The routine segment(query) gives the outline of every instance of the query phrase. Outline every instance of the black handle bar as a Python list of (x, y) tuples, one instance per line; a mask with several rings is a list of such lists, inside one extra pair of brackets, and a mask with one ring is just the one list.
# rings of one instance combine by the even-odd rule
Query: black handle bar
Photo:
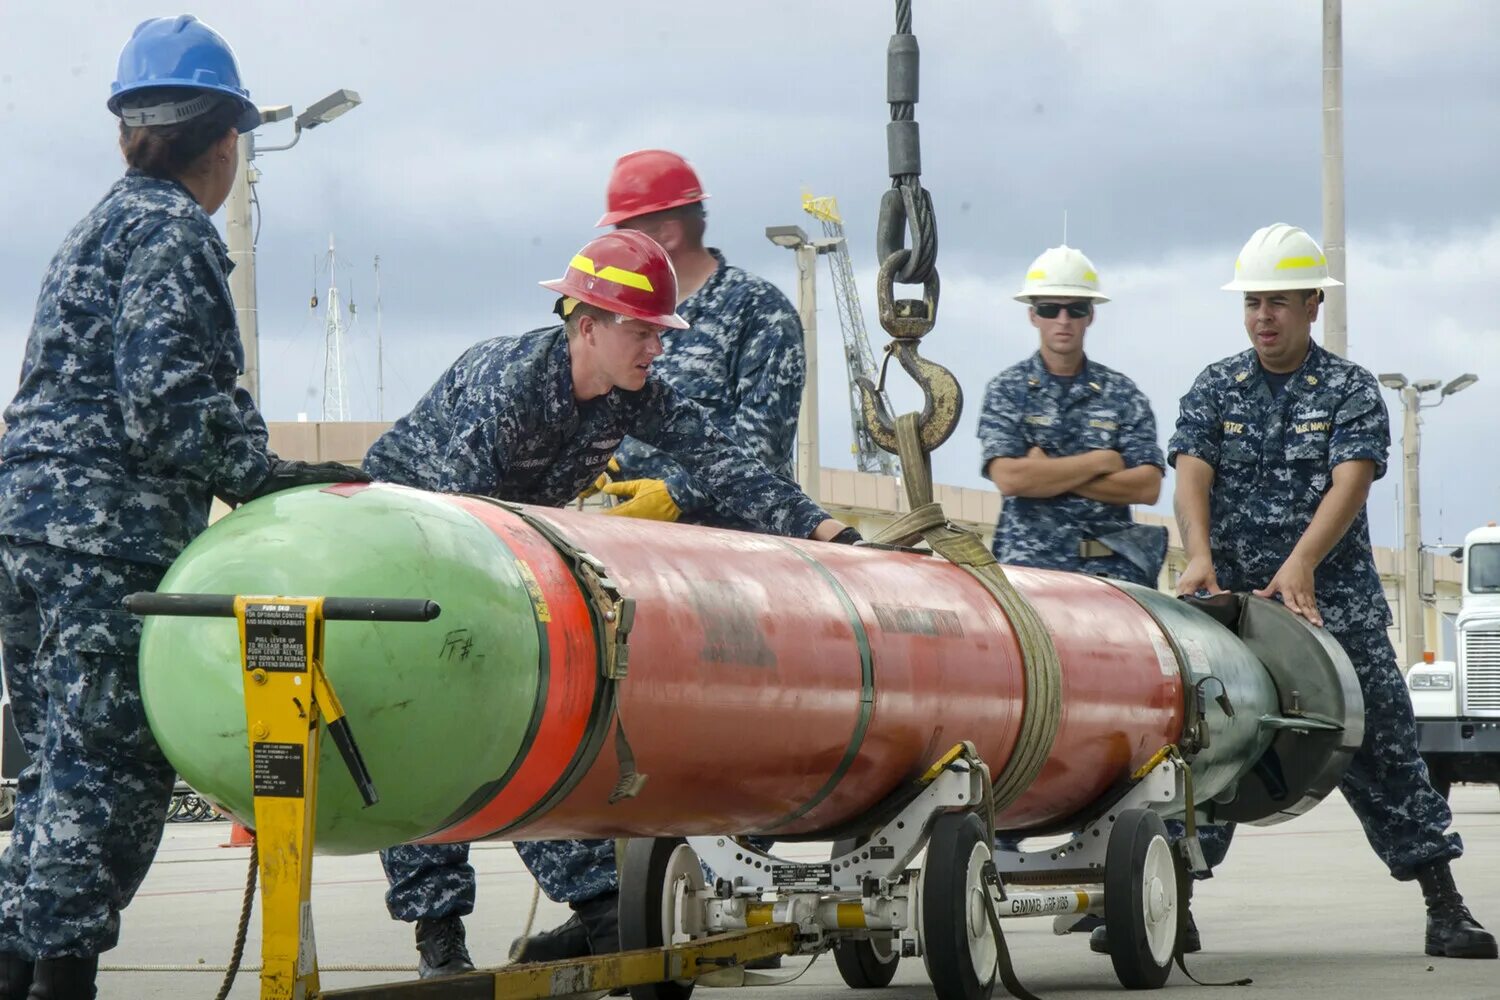
[[(441, 609), (438, 603), (424, 599), (327, 597), (322, 604), (324, 620), (408, 622), (428, 622), (440, 617)], [(156, 615), (198, 617), (234, 617), (234, 595), (161, 593), (141, 592), (127, 596), (124, 601), (125, 610), (136, 615)]]

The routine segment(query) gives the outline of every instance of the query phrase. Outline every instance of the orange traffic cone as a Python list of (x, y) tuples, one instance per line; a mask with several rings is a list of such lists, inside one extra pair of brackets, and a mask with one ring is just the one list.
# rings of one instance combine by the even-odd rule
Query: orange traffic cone
[(255, 834), (237, 820), (232, 821), (231, 836), (229, 842), (219, 845), (226, 848), (237, 847), (250, 847), (254, 841)]

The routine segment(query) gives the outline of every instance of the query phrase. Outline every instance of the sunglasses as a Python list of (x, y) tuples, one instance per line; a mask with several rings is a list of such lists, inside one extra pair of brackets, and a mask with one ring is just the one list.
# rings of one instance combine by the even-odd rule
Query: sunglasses
[(1092, 312), (1092, 304), (1085, 302), (1064, 303), (1046, 302), (1034, 304), (1032, 307), (1039, 316), (1046, 319), (1056, 319), (1061, 311), (1065, 310), (1069, 318), (1078, 319), (1087, 317)]

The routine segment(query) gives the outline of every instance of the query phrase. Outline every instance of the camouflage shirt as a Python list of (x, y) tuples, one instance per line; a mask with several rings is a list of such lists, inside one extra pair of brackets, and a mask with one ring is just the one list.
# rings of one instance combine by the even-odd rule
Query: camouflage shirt
[(72, 230), (55, 256), (44, 280), (22, 367), (19, 390), (4, 414), (6, 429), (0, 448), (0, 533), (79, 552), (166, 565), (206, 526), (213, 495), (247, 494), (265, 478), (270, 466), (266, 427), (248, 394), (235, 386), (244, 358), (226, 277), (231, 267), (223, 242), (208, 216), (182, 185), (130, 173)]
[(653, 372), (640, 391), (617, 389), (582, 403), (574, 399), (569, 346), (563, 326), (554, 326), (515, 337), (498, 337), (472, 346), (406, 415), (374, 443), (365, 459), (365, 469), (375, 478), (435, 491), (475, 493), (517, 502), (554, 506), (566, 504), (602, 472), (627, 431), (671, 456), (738, 516), (768, 532), (805, 538), (827, 515), (793, 485), (770, 472), (755, 456), (724, 433), (702, 407), (680, 395)]
[[(1199, 458), (1216, 469), (1210, 500), (1210, 537), (1218, 584), (1229, 590), (1259, 589), (1269, 582), (1305, 532), (1331, 483), (1331, 469), (1352, 460), (1372, 460), (1377, 479), (1384, 475), (1390, 440), (1387, 413), (1376, 381), (1369, 371), (1312, 344), (1307, 358), (1276, 399), (1268, 387), (1253, 348), (1206, 367), (1181, 401), (1179, 419), (1168, 449), (1172, 461), (1184, 454)], [(1372, 554), (1366, 511), (1362, 508), (1347, 531), (1315, 570), (1316, 599), (1328, 630), (1381, 629), (1392, 621)]]
[[(774, 473), (795, 481), (794, 443), (806, 368), (802, 326), (795, 309), (779, 289), (765, 280), (727, 263), (718, 249), (709, 250), (720, 264), (704, 285), (678, 307), (678, 313), (692, 325), (689, 329), (663, 331), (665, 352), (652, 368), (670, 386), (707, 410), (716, 422)], [(675, 502), (689, 519), (721, 523), (734, 522), (732, 502), (717, 503), (713, 491), (668, 455), (634, 436), (627, 437), (617, 453), (623, 470), (618, 478), (664, 479)]]
[[(1083, 368), (1070, 384), (1048, 373), (1039, 352), (990, 380), (977, 429), (982, 451), (981, 475), (986, 477), (989, 464), (994, 458), (1022, 458), (1035, 446), (1057, 459), (1099, 449), (1119, 451), (1127, 468), (1148, 465), (1165, 467), (1149, 402), (1131, 379), (1087, 357)], [(1109, 571), (1109, 567), (1083, 560), (1079, 543), (1129, 529), (1133, 523), (1130, 507), (1098, 501), (1069, 493), (1047, 498), (1006, 497), (996, 530), (994, 550), (997, 559), (1010, 564), (1075, 571)]]

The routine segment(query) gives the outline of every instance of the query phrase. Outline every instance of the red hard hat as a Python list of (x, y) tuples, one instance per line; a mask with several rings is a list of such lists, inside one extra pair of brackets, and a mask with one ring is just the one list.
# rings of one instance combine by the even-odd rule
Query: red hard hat
[(639, 231), (619, 230), (596, 238), (575, 254), (562, 278), (538, 283), (562, 296), (590, 304), (599, 308), (665, 327), (685, 330), (690, 324), (675, 313), (677, 298), (677, 277), (667, 253), (657, 242)]
[(616, 161), (607, 189), (607, 211), (595, 225), (602, 226), (614, 225), (628, 219), (702, 201), (708, 197), (694, 169), (683, 157), (669, 151), (651, 149), (627, 153)]

